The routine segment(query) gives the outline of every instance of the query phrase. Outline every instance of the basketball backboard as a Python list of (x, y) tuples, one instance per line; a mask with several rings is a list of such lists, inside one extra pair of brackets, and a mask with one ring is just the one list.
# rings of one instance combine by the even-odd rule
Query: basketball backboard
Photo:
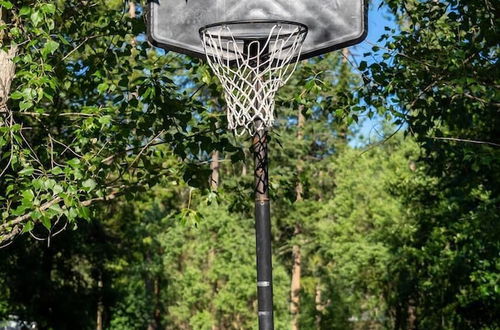
[(359, 43), (367, 36), (367, 0), (150, 0), (147, 16), (149, 40), (156, 46), (169, 50), (205, 59), (206, 55), (200, 40), (199, 29), (207, 25), (220, 22), (248, 20), (281, 20), (292, 21), (304, 24), (308, 27), (309, 31), (303, 47), (301, 59), (306, 59)]

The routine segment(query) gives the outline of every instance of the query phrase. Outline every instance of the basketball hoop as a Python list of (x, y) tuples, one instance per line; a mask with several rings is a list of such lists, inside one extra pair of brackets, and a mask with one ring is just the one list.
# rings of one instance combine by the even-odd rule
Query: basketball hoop
[(273, 125), (274, 121), (275, 96), (280, 87), (284, 85), (295, 71), (308, 30), (307, 26), (297, 22), (269, 20), (245, 20), (219, 23), (208, 25), (199, 30), (208, 63), (223, 86), (227, 107), (227, 115), (229, 127), (237, 135), (242, 135), (247, 132), (253, 136), (253, 151), (255, 162), (255, 198), (257, 278), (259, 330), (274, 330), (273, 306), (271, 232), (268, 169), (268, 142), (267, 129)]
[(295, 70), (300, 56), (303, 44), (309, 30), (304, 24), (288, 21), (264, 20), (250, 20), (216, 23), (200, 28), (200, 34), (208, 62), (214, 73), (219, 79), (223, 88), (227, 105), (227, 116), (230, 129), (234, 131), (236, 135), (242, 135), (247, 132), (252, 135), (273, 125), (274, 121), (275, 96), (277, 92), (289, 79)]
[[(328, 53), (363, 41), (367, 34), (367, 0), (337, 0), (333, 1), (315, 0), (278, 0), (252, 1), (230, 0), (196, 1), (163, 0), (148, 2), (147, 24), (149, 41), (156, 46), (206, 60), (223, 87), (227, 108), (228, 127), (237, 135), (252, 134), (252, 148), (255, 164), (254, 174), (255, 184), (255, 222), (258, 314), (259, 320), (259, 330), (274, 330), (273, 298), (271, 214), (269, 189), (268, 130), (273, 124), (276, 92), (289, 80), (299, 61)], [(303, 24), (296, 22), (307, 22), (307, 26)]]

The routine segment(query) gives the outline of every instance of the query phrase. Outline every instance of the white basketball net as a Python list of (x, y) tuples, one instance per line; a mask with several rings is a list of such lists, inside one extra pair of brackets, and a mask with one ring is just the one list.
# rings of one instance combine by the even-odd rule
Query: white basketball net
[(266, 29), (266, 36), (258, 41), (244, 41), (245, 39), (232, 30), (230, 25), (220, 25), (203, 31), (201, 35), (209, 65), (222, 84), (227, 105), (227, 116), (230, 130), (234, 130), (235, 134), (242, 135), (247, 132), (251, 134), (272, 126), (274, 121), (275, 96), (279, 88), (287, 82), (296, 68), (307, 30), (295, 25), (291, 31), (288, 24), (286, 31), (281, 24), (277, 23)]

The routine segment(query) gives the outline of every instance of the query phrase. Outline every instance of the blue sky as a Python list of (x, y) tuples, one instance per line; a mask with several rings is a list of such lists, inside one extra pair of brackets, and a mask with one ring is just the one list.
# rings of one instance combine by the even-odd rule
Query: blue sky
[[(387, 26), (392, 27), (396, 27), (396, 23), (391, 20), (391, 16), (385, 7), (379, 8), (382, 1), (380, 0), (374, 0), (369, 8), (368, 27), (368, 35), (365, 41), (357, 45), (350, 48), (351, 55), (353, 56), (356, 63), (360, 63), (363, 59), (369, 63), (376, 61), (371, 57), (364, 58), (363, 54), (370, 51), (374, 44), (376, 44), (381, 35), (387, 32), (383, 29)], [(359, 134), (349, 143), (354, 147), (362, 147), (371, 142), (377, 141), (381, 139), (380, 128), (381, 119), (376, 117), (372, 119), (364, 118), (361, 116), (361, 122), (353, 127), (353, 129), (358, 130), (359, 128)], [(146, 38), (144, 34), (143, 36), (139, 36), (139, 38), (145, 40)], [(164, 50), (158, 49), (158, 51), (164, 54)]]
[[(375, 60), (371, 57), (367, 58), (363, 58), (363, 53), (370, 51), (374, 44), (378, 44), (378, 40), (382, 34), (387, 33), (384, 29), (387, 26), (392, 27), (396, 27), (395, 22), (391, 20), (391, 17), (387, 10), (383, 7), (379, 9), (380, 0), (375, 0), (370, 7), (368, 21), (369, 19), (368, 35), (365, 41), (360, 44), (350, 48), (351, 53), (357, 63), (363, 60), (367, 61), (369, 64)], [(352, 127), (360, 130), (359, 135), (351, 141), (351, 145), (357, 147), (361, 147), (365, 145), (370, 141), (376, 141), (382, 139), (379, 133), (381, 120), (380, 118), (375, 117), (372, 119), (365, 118), (359, 125)]]

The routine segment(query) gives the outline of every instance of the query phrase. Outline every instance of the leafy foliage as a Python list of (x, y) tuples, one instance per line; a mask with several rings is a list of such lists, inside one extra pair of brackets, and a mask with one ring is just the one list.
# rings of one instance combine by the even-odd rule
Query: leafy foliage
[[(1, 1), (0, 27), (1, 55), (14, 53), (15, 75), (8, 99), (0, 101), (0, 242), (13, 244), (0, 251), (0, 317), (12, 313), (53, 329), (96, 328), (96, 310), (104, 317), (105, 327), (115, 329), (248, 329), (256, 326), (251, 156), (246, 144), (223, 133), (224, 119), (220, 88), (205, 64), (151, 48), (145, 40), (141, 6), (129, 14), (130, 5), (120, 1)], [(499, 308), (499, 228), (498, 69), (498, 17), (491, 1), (383, 1), (395, 18), (399, 28), (389, 28), (358, 68), (362, 75), (355, 74), (347, 51), (304, 62), (277, 98), (278, 128), (271, 135), (271, 183), (277, 328), (287, 328), (292, 317), (288, 311), (294, 249), (299, 248), (302, 254), (299, 326), (304, 329), (495, 329), (500, 326), (495, 313)], [(383, 140), (360, 151), (349, 144), (362, 117), (387, 119)], [(207, 191), (212, 150), (220, 151), (218, 191)], [(22, 230), (26, 235), (12, 241)]]
[[(185, 176), (192, 185), (203, 186), (208, 173), (202, 170), (197, 156), (216, 148), (224, 152), (226, 147), (234, 149), (227, 140), (221, 141), (215, 134), (215, 118), (198, 102), (188, 94), (188, 86), (180, 89), (174, 81), (184, 68), (184, 60), (174, 55), (165, 56), (150, 47), (141, 34), (145, 29), (142, 19), (129, 17), (122, 1), (59, 1), (55, 2), (33, 1), (3, 1), (2, 8), (8, 10), (6, 23), (2, 27), (6, 32), (3, 42), (3, 49), (17, 49), (15, 59), (16, 74), (12, 84), (12, 94), (2, 113), (0, 129), (1, 169), (0, 195), (2, 220), (0, 241), (7, 242), (21, 231), (28, 232), (38, 228), (41, 223), (49, 233), (58, 230), (56, 223), (67, 222), (74, 223), (76, 219), (90, 219), (91, 213), (88, 207), (97, 202), (141, 191), (155, 184), (159, 177), (168, 176), (174, 181)], [(163, 160), (171, 152), (187, 162), (175, 174)], [(169, 149), (158, 149), (160, 144), (169, 144)], [(192, 66), (191, 72), (196, 71), (198, 66)]]
[[(402, 185), (406, 188), (401, 193), (415, 222), (415, 232), (408, 246), (396, 248), (403, 258), (396, 276), (403, 280), (404, 287), (396, 301), (407, 300), (399, 312), (406, 315), (415, 306), (419, 327), (431, 328), (438, 324), (447, 328), (482, 328), (494, 323), (496, 317), (485, 312), (499, 307), (499, 293), (494, 284), (498, 281), (498, 253), (500, 246), (495, 238), (500, 234), (498, 223), (499, 169), (498, 126), (498, 17), (490, 1), (387, 1), (387, 5), (401, 23), (401, 32), (390, 31), (380, 39), (386, 47), (374, 47), (373, 52), (387, 61), (368, 65), (362, 63), (360, 69), (364, 70), (369, 85), (364, 100), (373, 107), (387, 104), (399, 121), (407, 123), (409, 133), (415, 136), (425, 152), (423, 158), (427, 165), (428, 178), (420, 182)], [(397, 326), (401, 328), (408, 326), (402, 321)]]

